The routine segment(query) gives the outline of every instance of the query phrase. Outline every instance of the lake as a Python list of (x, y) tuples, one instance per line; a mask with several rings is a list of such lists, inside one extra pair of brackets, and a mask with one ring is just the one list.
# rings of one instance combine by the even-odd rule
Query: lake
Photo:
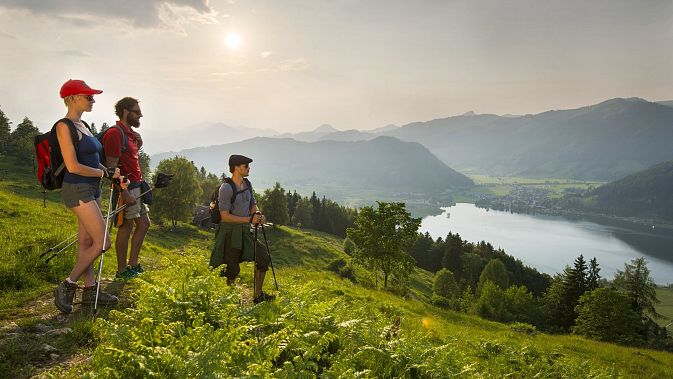
[(588, 263), (591, 258), (596, 257), (601, 268), (600, 275), (611, 280), (617, 269), (623, 270), (624, 264), (637, 257), (646, 257), (652, 277), (657, 284), (673, 283), (673, 232), (630, 224), (581, 220), (575, 220), (559, 216), (532, 215), (482, 209), (467, 203), (459, 203), (452, 207), (442, 208), (443, 214), (423, 218), (420, 230), (424, 233), (428, 231), (433, 238), (444, 237), (450, 232), (459, 234), (463, 239), (472, 242), (485, 241), (519, 259), (527, 265), (549, 274), (561, 272), (567, 264), (572, 266), (573, 261), (582, 253)]

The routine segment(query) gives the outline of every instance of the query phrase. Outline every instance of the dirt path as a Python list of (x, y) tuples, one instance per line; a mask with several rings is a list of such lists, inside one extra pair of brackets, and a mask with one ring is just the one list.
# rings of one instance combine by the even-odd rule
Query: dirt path
[[(93, 328), (94, 320), (93, 307), (88, 305), (75, 304), (73, 312), (68, 315), (61, 314), (53, 303), (53, 294), (50, 292), (6, 315), (0, 322), (0, 377), (22, 378), (41, 375), (47, 370), (57, 367), (66, 369), (74, 365), (88, 361), (95, 346)], [(120, 297), (120, 303), (114, 308), (99, 307), (98, 317), (106, 318), (111, 309), (121, 309), (131, 306), (128, 295), (133, 286), (133, 282), (123, 283), (103, 279), (101, 289)], [(80, 302), (81, 289), (78, 289), (74, 303)]]

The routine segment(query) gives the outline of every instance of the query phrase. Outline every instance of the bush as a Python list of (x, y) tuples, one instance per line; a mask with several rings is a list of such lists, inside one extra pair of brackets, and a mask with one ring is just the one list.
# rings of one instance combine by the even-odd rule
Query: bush
[(355, 274), (354, 269), (351, 263), (341, 258), (334, 260), (328, 264), (327, 269), (336, 273), (345, 278), (350, 280), (354, 282), (355, 280)]
[(581, 296), (576, 309), (578, 316), (572, 329), (572, 333), (603, 341), (627, 344), (643, 343), (642, 338), (638, 335), (638, 331), (643, 326), (638, 313), (633, 310), (627, 296), (613, 289), (607, 288), (598, 288)]
[(534, 300), (531, 293), (527, 290), (525, 286), (514, 286), (504, 290), (497, 285), (490, 281), (486, 281), (483, 286), (481, 293), (477, 301), (475, 306), (477, 313), (484, 317), (494, 320), (504, 322), (518, 321), (531, 323), (539, 321), (539, 313), (537, 305)]
[(433, 294), (447, 299), (451, 299), (457, 297), (459, 294), (459, 290), (454, 277), (453, 273), (449, 270), (444, 268), (438, 271), (435, 275), (433, 286)]

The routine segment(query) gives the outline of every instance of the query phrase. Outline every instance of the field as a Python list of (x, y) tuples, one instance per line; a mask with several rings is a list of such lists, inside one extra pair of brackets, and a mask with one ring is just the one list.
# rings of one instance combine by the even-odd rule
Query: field
[[(350, 258), (342, 251), (343, 240), (323, 233), (284, 227), (269, 231), (269, 240), (279, 288), (277, 301), (254, 306), (250, 300), (251, 264), (243, 264), (241, 281), (234, 287), (227, 287), (222, 279), (206, 266), (213, 234), (182, 223), (174, 228), (153, 226), (140, 259), (149, 272), (127, 283), (110, 282), (116, 266), (113, 254), (105, 255), (104, 288), (119, 295), (122, 302), (114, 309), (105, 309), (95, 320), (90, 309), (78, 306), (73, 314), (63, 317), (53, 308), (51, 291), (67, 274), (73, 262), (73, 251), (67, 251), (47, 265), (36, 256), (74, 231), (73, 218), (61, 205), (57, 194), (50, 194), (46, 209), (32, 182), (30, 170), (3, 163), (0, 168), (12, 171), (0, 184), (0, 198), (2, 202), (0, 266), (0, 372), (9, 377), (18, 378), (34, 376), (60, 378), (101, 377), (347, 377), (562, 377), (575, 378), (640, 377), (663, 378), (673, 373), (673, 353), (596, 342), (579, 337), (542, 334), (525, 324), (506, 325), (429, 305), (432, 274), (416, 269), (411, 278), (411, 293), (404, 298), (388, 290), (371, 288), (376, 278), (361, 268), (356, 269), (357, 284), (326, 269), (333, 260)], [(270, 272), (264, 290), (273, 292), (273, 280)]]
[(494, 195), (501, 196), (508, 195), (514, 185), (529, 186), (533, 186), (552, 191), (553, 193), (552, 197), (559, 197), (563, 194), (565, 189), (570, 188), (575, 188), (584, 190), (590, 187), (597, 187), (605, 183), (602, 182), (580, 181), (566, 179), (544, 178), (505, 177), (471, 174), (467, 175), (474, 181), (477, 186), (478, 191), (485, 191)]
[(657, 296), (661, 303), (656, 306), (656, 311), (666, 318), (657, 321), (662, 325), (669, 325), (668, 328), (669, 331), (673, 332), (673, 324), (669, 324), (673, 321), (673, 287), (659, 287), (657, 290)]

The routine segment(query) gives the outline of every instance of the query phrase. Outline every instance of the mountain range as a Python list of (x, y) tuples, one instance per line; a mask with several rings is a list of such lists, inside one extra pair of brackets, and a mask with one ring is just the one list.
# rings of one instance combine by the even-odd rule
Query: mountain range
[(619, 98), (577, 109), (553, 111), (518, 117), (505, 117), (494, 115), (481, 115), (459, 116), (406, 125), (387, 134), (403, 140), (421, 143), (446, 163), (458, 170), (497, 175), (602, 180), (613, 180), (646, 168), (659, 162), (673, 159), (673, 151), (670, 144), (673, 139), (673, 108), (637, 98), (623, 99)]
[(659, 162), (673, 159), (673, 150), (668, 142), (673, 140), (673, 101), (650, 102), (639, 98), (616, 98), (597, 104), (570, 110), (554, 110), (532, 115), (522, 116), (466, 113), (462, 115), (368, 131), (352, 130), (341, 131), (323, 127), (313, 132), (284, 135), (291, 138), (309, 142), (323, 140), (346, 141), (365, 141), (383, 135), (392, 136), (404, 141), (421, 143), (446, 164), (461, 171), (502, 176), (542, 177), (610, 181), (644, 169)]
[[(353, 142), (321, 141), (310, 143), (287, 138), (272, 138), (260, 137), (234, 143), (188, 149), (176, 153), (194, 162), (197, 167), (203, 166), (207, 171), (219, 174), (228, 171), (228, 157), (232, 154), (243, 154), (253, 159), (251, 175), (257, 188), (273, 187), (274, 182), (281, 182), (285, 188), (318, 191), (336, 199), (369, 191), (399, 198), (416, 198), (423, 194), (440, 194), (455, 189), (469, 188), (474, 184), (470, 179), (447, 166), (423, 146), (417, 143), (405, 142), (391, 137), (381, 136), (368, 141)], [(150, 160), (156, 165), (159, 161), (177, 155), (171, 152), (153, 155)]]

